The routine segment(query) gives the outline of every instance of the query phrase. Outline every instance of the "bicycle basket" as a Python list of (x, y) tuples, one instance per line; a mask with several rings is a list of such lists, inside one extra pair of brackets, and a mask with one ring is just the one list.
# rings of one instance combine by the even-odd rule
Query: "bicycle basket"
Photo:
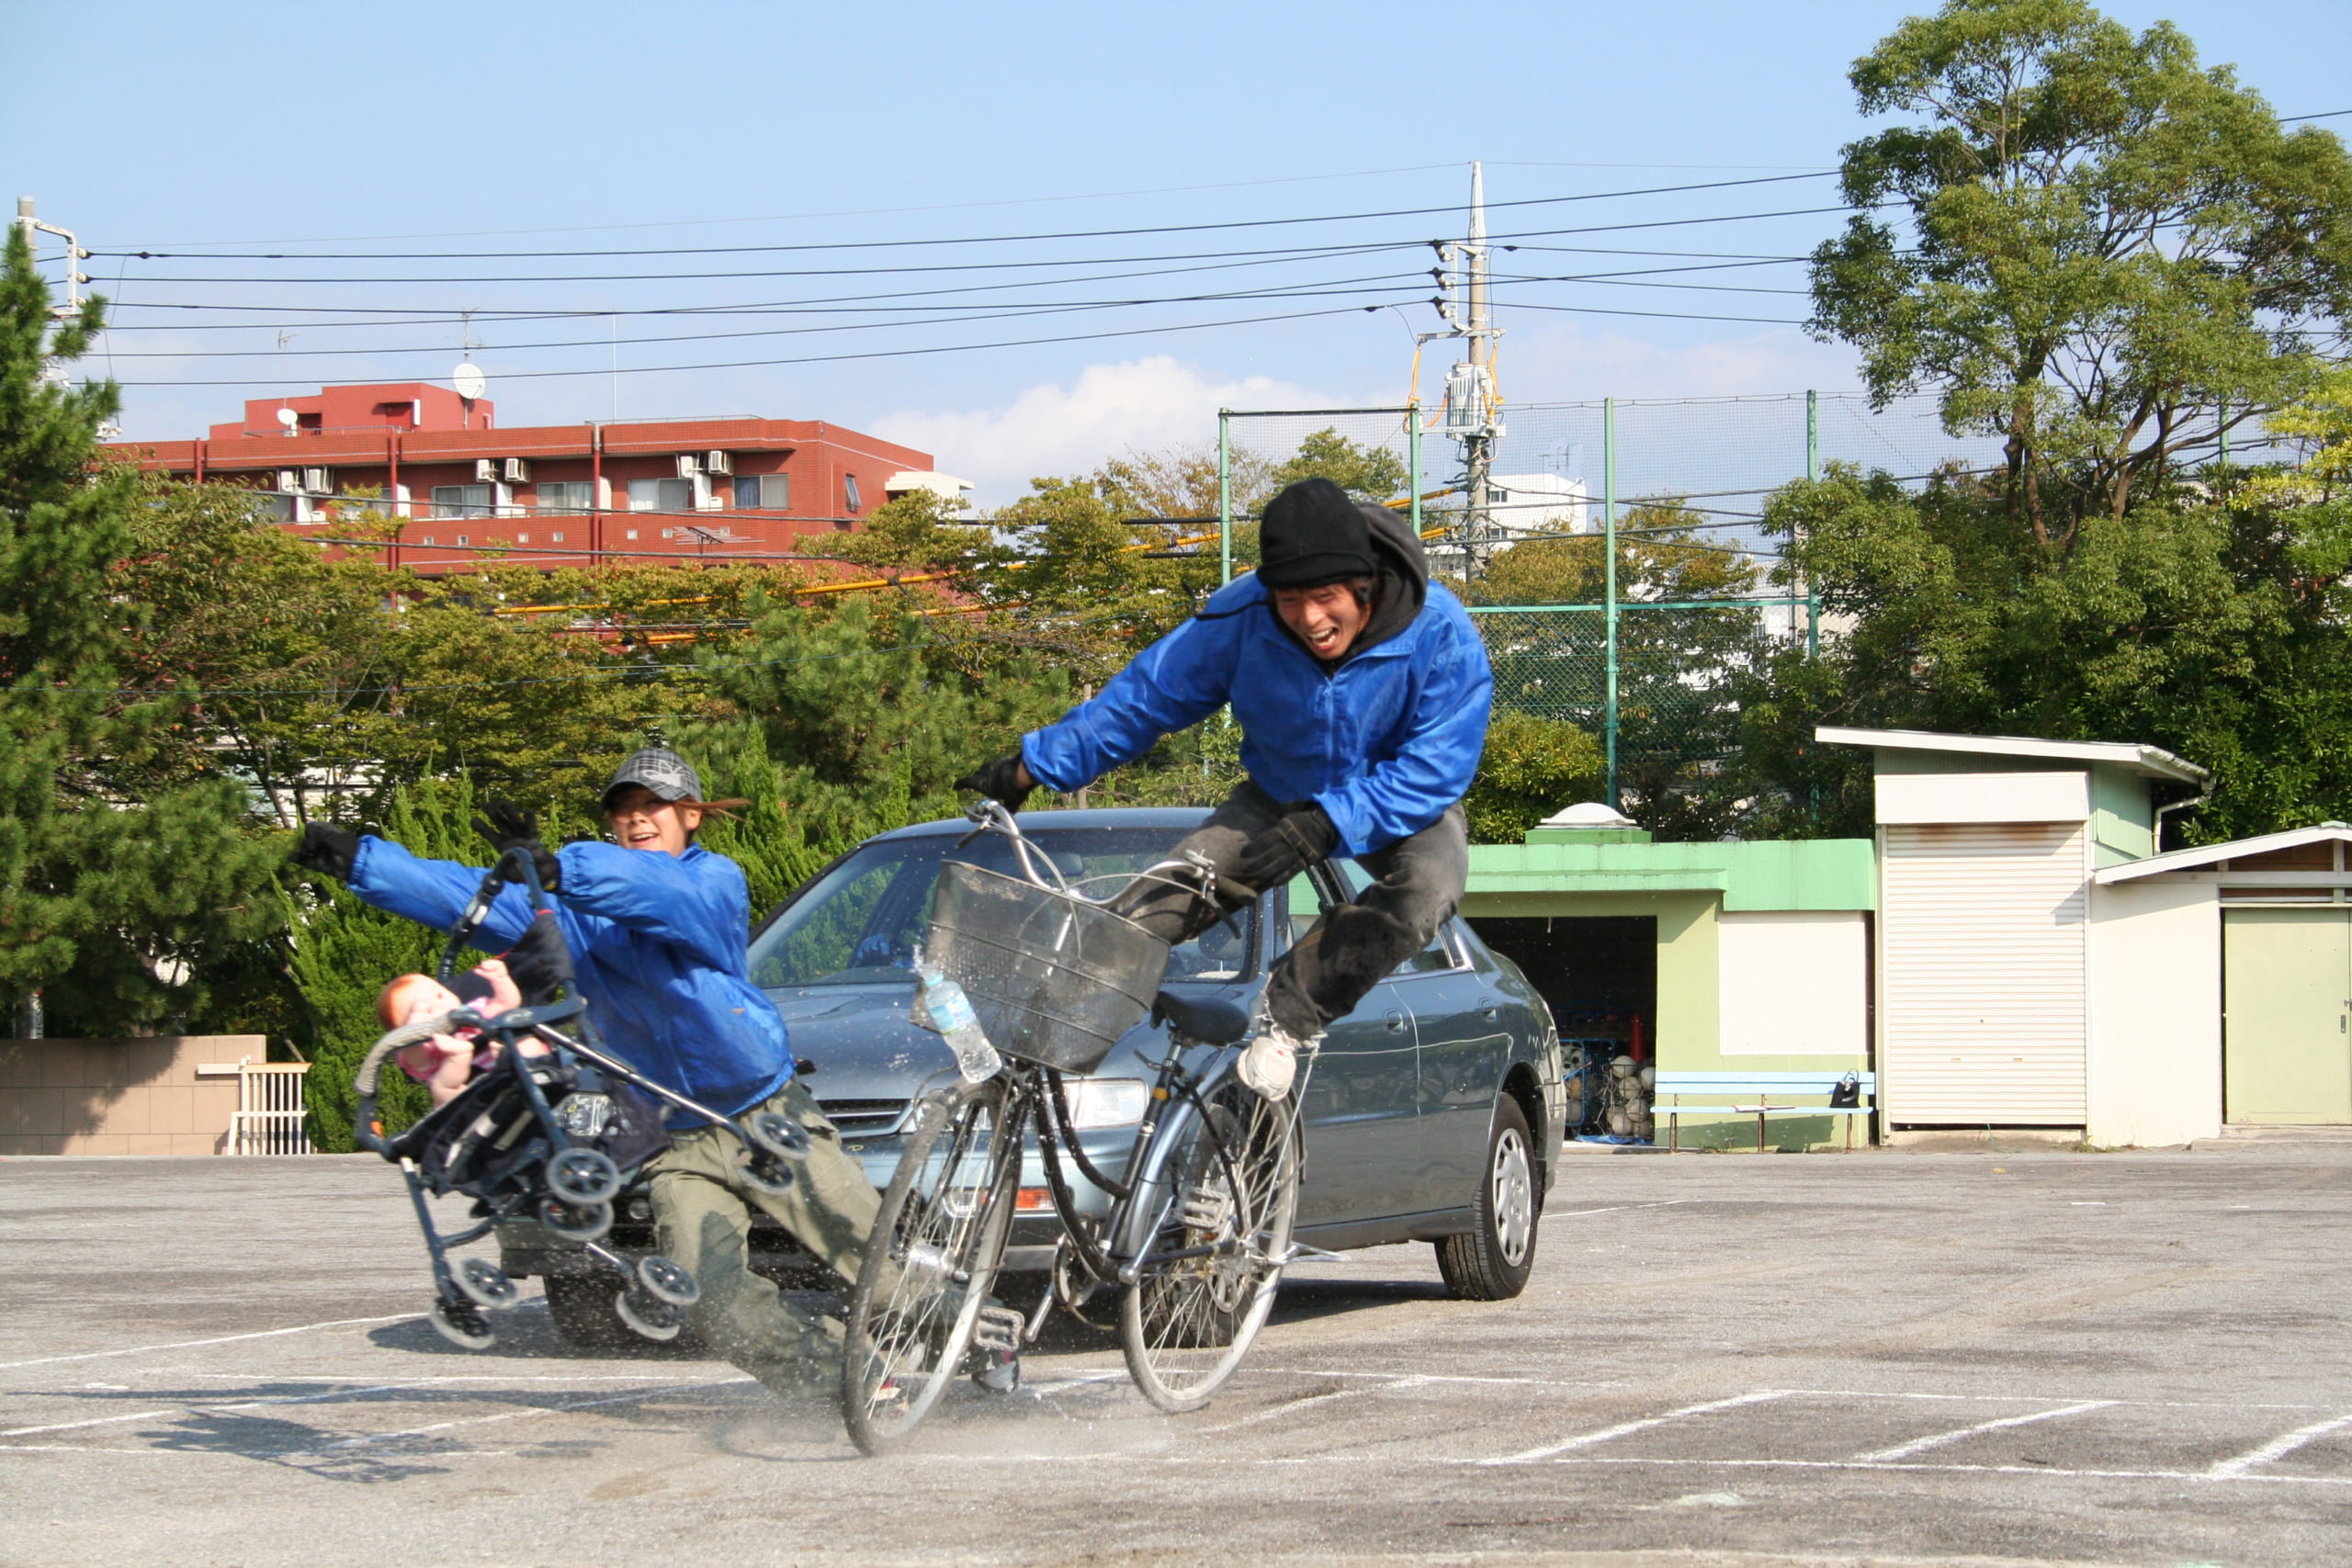
[(963, 987), (989, 1039), (1000, 1051), (1065, 1072), (1087, 1073), (1099, 1065), (1117, 1039), (1144, 1017), (1158, 991), (1170, 953), (1169, 945), (1129, 919), (1085, 899), (965, 863), (944, 863), (936, 888), (925, 956)]

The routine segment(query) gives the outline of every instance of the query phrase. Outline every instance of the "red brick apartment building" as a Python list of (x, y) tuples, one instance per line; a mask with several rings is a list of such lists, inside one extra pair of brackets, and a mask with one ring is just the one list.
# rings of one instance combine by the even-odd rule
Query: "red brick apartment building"
[(112, 443), (111, 450), (178, 478), (246, 483), (288, 528), (317, 538), (340, 537), (331, 506), (349, 516), (360, 507), (403, 521), (399, 543), (374, 551), (380, 559), (430, 572), (469, 566), (486, 551), (544, 568), (670, 558), (755, 558), (795, 552), (803, 536), (849, 530), (889, 496), (922, 488), (959, 498), (962, 482), (932, 471), (930, 455), (824, 422), (730, 417), (498, 428), (492, 400), (423, 382), (326, 387), (316, 396), (248, 400), (243, 421), (213, 425), (201, 440)]

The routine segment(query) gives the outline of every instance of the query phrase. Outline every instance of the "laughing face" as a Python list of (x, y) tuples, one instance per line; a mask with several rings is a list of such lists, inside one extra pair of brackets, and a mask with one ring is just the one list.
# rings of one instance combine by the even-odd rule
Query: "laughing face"
[(607, 807), (607, 818), (616, 841), (624, 848), (682, 855), (703, 818), (703, 808), (697, 804), (664, 801), (645, 787), (633, 785), (617, 792)]
[(1343, 581), (1306, 588), (1284, 588), (1274, 591), (1273, 598), (1278, 616), (1319, 661), (1329, 662), (1342, 659), (1360, 635), (1371, 615), (1368, 607), (1359, 600), (1352, 585)]

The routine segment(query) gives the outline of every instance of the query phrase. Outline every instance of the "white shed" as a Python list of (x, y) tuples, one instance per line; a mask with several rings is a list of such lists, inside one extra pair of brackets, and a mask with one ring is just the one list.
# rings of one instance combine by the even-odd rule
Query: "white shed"
[(2147, 857), (2155, 843), (2159, 790), (2186, 801), (2203, 791), (2206, 771), (2151, 746), (1824, 728), (1818, 740), (1870, 748), (1874, 759), (1879, 874), (1874, 1034), (1882, 1117), (1890, 1130), (1983, 1127), (2080, 1129), (2096, 1142), (2180, 1141), (2143, 1135), (2154, 1122), (2135, 1109), (2145, 1043), (2117, 1039), (2101, 1002), (2119, 959), (2105, 941), (2093, 891), (2098, 871)]

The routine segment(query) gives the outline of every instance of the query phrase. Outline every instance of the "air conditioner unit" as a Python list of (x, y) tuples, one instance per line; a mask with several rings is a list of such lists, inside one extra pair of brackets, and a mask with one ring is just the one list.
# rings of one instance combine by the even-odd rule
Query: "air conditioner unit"
[(529, 459), (515, 457), (503, 458), (502, 473), (503, 480), (509, 483), (529, 483), (532, 477)]
[(474, 476), (476, 483), (496, 483), (500, 480), (499, 464), (495, 458), (481, 458), (476, 460)]
[(732, 474), (730, 455), (724, 451), (714, 450), (707, 453), (703, 459), (704, 471), (716, 476), (727, 476)]
[(676, 455), (676, 470), (679, 478), (691, 479), (701, 471), (701, 459), (695, 454), (688, 453)]
[(330, 494), (333, 491), (330, 470), (323, 468), (310, 468), (302, 470), (302, 491), (314, 494)]
[(298, 470), (278, 470), (277, 487), (280, 493), (299, 493), (300, 487), (300, 482), (301, 476)]

